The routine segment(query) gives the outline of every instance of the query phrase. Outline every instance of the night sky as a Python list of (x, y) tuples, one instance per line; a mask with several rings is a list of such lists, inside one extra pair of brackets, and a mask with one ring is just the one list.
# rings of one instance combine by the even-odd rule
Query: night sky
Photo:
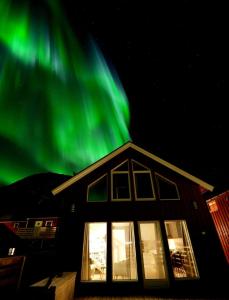
[[(225, 72), (228, 68), (228, 25), (225, 6), (217, 0), (201, 4), (200, 1), (100, 1), (88, 1), (62, 0), (63, 10), (71, 27), (83, 50), (87, 51), (89, 38), (93, 38), (109, 66), (116, 71), (128, 98), (130, 111), (130, 135), (133, 142), (158, 156), (213, 185), (228, 189), (228, 111), (227, 107), (228, 95), (228, 77)], [(1, 157), (8, 151), (2, 140)]]
[(228, 50), (228, 18), (226, 14), (226, 6), (220, 1), (203, 2), (199, 1), (98, 1), (93, 5), (90, 0), (76, 6), (75, 1), (64, 1), (67, 15), (76, 34), (83, 41), (87, 39), (87, 35), (91, 34), (102, 51), (105, 57), (115, 68), (126, 92), (129, 100), (131, 115), (131, 123), (130, 132), (133, 142), (155, 154), (213, 185), (228, 188), (229, 173), (228, 168), (228, 110), (227, 106), (228, 98)]

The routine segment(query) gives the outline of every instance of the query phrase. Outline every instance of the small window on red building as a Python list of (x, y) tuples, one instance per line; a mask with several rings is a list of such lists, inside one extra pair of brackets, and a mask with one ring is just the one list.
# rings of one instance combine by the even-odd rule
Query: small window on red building
[(208, 203), (208, 208), (209, 206), (210, 213), (217, 211), (218, 211), (218, 207), (216, 202), (217, 201), (213, 200), (212, 201)]
[(53, 223), (53, 221), (46, 221), (45, 224), (46, 227), (51, 227)]

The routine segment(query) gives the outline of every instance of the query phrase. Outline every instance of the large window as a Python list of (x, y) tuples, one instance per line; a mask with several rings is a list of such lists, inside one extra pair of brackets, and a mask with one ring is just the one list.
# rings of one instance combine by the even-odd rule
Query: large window
[(139, 222), (140, 236), (141, 254), (142, 258), (143, 270), (144, 279), (148, 280), (149, 279), (166, 279), (166, 274), (165, 259), (163, 245), (161, 236), (160, 225), (158, 221), (153, 221), (151, 222)]
[[(135, 242), (140, 243), (140, 248), (141, 260), (137, 262), (142, 266), (143, 279), (144, 285), (150, 287), (158, 285), (166, 285), (168, 281), (167, 269), (164, 250), (164, 243), (162, 239), (161, 230), (159, 221), (138, 221), (138, 232), (139, 240), (135, 240), (134, 222), (113, 222), (108, 227), (106, 222), (91, 222), (85, 224), (83, 247), (81, 277), (81, 281), (94, 282), (103, 282), (110, 278), (113, 282), (122, 281), (138, 281), (136, 249)], [(170, 260), (175, 279), (194, 279), (199, 277), (194, 255), (186, 223), (184, 220), (169, 220), (165, 222), (165, 226), (170, 255)], [(111, 260), (107, 258), (107, 249), (111, 250), (108, 256)], [(108, 232), (106, 228), (111, 228)], [(107, 261), (110, 262), (107, 266)]]
[[(106, 174), (96, 179), (88, 185), (87, 198), (87, 202), (104, 202), (109, 200), (114, 201), (129, 201), (133, 200), (142, 201), (147, 201), (156, 200), (156, 193), (160, 200), (180, 200), (180, 197), (177, 184), (169, 179), (155, 172), (148, 167), (134, 160), (125, 160), (110, 171), (110, 176)], [(108, 181), (108, 177), (110, 177), (111, 181)], [(107, 191), (111, 192), (109, 196)]]
[(158, 174), (155, 174), (157, 183), (159, 196), (160, 200), (178, 200), (180, 199), (178, 189), (176, 184), (170, 180)]
[(99, 223), (85, 223), (84, 235), (83, 252), (82, 262), (81, 281), (106, 281), (106, 274), (107, 266), (106, 268), (107, 246), (107, 224), (103, 222)]
[(135, 246), (134, 227), (133, 222), (116, 222), (112, 224), (112, 278), (114, 281), (133, 280), (137, 280), (137, 274), (136, 253)]
[(122, 201), (131, 199), (130, 192), (130, 187), (129, 170), (128, 161), (126, 161), (114, 169), (113, 169), (111, 173), (112, 183), (112, 200), (122, 200)]
[[(85, 223), (82, 263), (81, 278), (82, 281), (105, 281), (107, 277), (107, 223), (103, 222), (93, 223)], [(114, 222), (112, 225), (112, 281), (126, 281), (137, 280), (137, 270), (136, 255), (134, 231), (134, 227), (133, 222)]]
[(107, 175), (105, 175), (103, 176), (92, 183), (88, 186), (88, 192), (87, 201), (90, 202), (103, 202), (108, 200), (108, 194), (107, 179)]
[(133, 174), (134, 178), (134, 182), (135, 194), (136, 200), (151, 200), (155, 199), (155, 195), (153, 185), (151, 173), (150, 169), (149, 169), (145, 166), (135, 161), (132, 161)]
[(167, 236), (170, 253), (171, 262), (173, 270), (174, 278), (197, 278), (199, 277), (194, 255), (186, 223), (184, 220), (176, 220), (174, 221), (165, 221), (166, 232)]

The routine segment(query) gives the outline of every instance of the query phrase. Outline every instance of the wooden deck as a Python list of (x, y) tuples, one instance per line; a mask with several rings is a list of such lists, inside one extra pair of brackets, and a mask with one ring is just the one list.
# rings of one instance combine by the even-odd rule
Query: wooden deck
[(85, 297), (76, 297), (75, 300), (228, 300), (229, 298), (225, 297), (210, 297), (212, 298), (204, 297), (199, 297), (201, 298), (196, 297), (190, 298), (192, 297), (178, 298), (161, 297), (145, 296), (105, 296), (89, 296)]
[[(123, 297), (117, 296), (119, 297), (111, 296), (107, 297), (105, 296), (101, 297), (103, 296), (98, 297), (94, 296), (89, 296), (91, 297), (81, 297), (75, 298), (75, 300), (79, 299), (80, 300), (164, 300), (165, 298), (159, 298), (147, 296), (135, 296)], [(167, 298), (165, 299), (168, 300), (173, 300), (175, 299), (171, 299)], [(181, 298), (180, 300), (182, 300)]]
[[(109, 300), (166, 300), (177, 300), (173, 298), (161, 298), (157, 297), (143, 296), (122, 296), (124, 297), (116, 296), (108, 296), (110, 297), (102, 296), (99, 297), (95, 296), (92, 296), (88, 297), (76, 297), (75, 300)], [(185, 300), (190, 300), (187, 298), (185, 298)], [(184, 299), (180, 299), (178, 300), (182, 300)]]

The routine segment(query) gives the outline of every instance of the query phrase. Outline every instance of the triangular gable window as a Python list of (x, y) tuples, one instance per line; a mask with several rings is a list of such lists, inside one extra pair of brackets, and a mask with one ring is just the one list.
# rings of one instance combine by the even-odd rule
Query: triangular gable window
[(106, 175), (104, 175), (92, 183), (88, 186), (88, 196), (87, 201), (90, 202), (104, 202), (108, 200), (108, 176)]
[(134, 160), (132, 160), (132, 163), (133, 171), (149, 171), (149, 167), (148, 169), (147, 167), (143, 165), (138, 162), (137, 162)]
[(113, 169), (113, 173), (114, 171), (117, 172), (115, 171), (119, 172), (117, 171), (124, 172), (129, 172), (129, 168), (128, 161), (126, 161), (122, 163)]
[(132, 161), (132, 166), (133, 170), (134, 182), (135, 194), (136, 200), (155, 200), (155, 194), (154, 189), (151, 172), (150, 169), (143, 165), (133, 160)]
[(125, 161), (125, 162), (121, 164), (115, 168), (111, 171), (112, 187), (112, 199), (113, 201), (117, 200), (121, 200), (123, 201), (127, 200), (127, 201), (131, 199), (130, 192), (130, 185), (129, 170), (128, 161)]
[(163, 176), (160, 175), (155, 173), (157, 182), (159, 195), (160, 200), (180, 200), (178, 189), (176, 184)]

